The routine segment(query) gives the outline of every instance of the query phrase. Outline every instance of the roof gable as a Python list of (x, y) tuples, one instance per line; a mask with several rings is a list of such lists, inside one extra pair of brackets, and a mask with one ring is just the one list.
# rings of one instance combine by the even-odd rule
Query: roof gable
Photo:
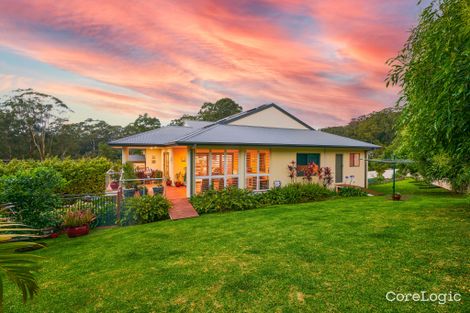
[(267, 104), (251, 110), (234, 115), (222, 120), (218, 121), (218, 124), (222, 124), (242, 126), (267, 127), (276, 128), (299, 129), (307, 130), (308, 129), (312, 130), (313, 128), (275, 104)]

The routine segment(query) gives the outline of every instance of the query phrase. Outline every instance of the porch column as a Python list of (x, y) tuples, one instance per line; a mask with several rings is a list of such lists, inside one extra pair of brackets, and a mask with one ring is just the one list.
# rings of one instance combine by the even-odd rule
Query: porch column
[(128, 161), (129, 157), (129, 148), (127, 147), (122, 147), (122, 164), (124, 164)]
[(186, 194), (188, 198), (191, 197), (192, 193), (192, 189), (194, 188), (193, 181), (192, 167), (193, 168), (192, 148), (190, 147), (187, 148), (186, 165)]
[(168, 149), (169, 157), (169, 174), (170, 178), (173, 182), (174, 184), (176, 181), (176, 179), (174, 171), (174, 165), (175, 163), (173, 149)]
[(245, 187), (245, 179), (246, 167), (245, 169), (246, 161), (246, 152), (244, 148), (240, 148), (239, 151), (239, 173), (238, 188), (240, 189), (244, 189)]

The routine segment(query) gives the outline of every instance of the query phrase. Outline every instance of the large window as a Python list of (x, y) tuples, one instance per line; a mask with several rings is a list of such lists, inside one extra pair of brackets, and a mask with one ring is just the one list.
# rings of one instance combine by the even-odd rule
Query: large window
[(197, 149), (195, 156), (195, 192), (200, 193), (209, 189), (212, 188), (216, 190), (220, 190), (226, 187), (234, 186), (238, 186), (238, 150), (224, 149)]
[(319, 166), (320, 166), (320, 154), (318, 153), (297, 153), (297, 161), (296, 159), (297, 167), (297, 176), (304, 176), (305, 169), (306, 169), (308, 165), (312, 163), (312, 162)]
[(360, 153), (350, 153), (350, 167), (359, 167), (360, 165)]
[(268, 150), (246, 150), (246, 188), (250, 190), (265, 190), (269, 189), (269, 175), (270, 159), (270, 155)]

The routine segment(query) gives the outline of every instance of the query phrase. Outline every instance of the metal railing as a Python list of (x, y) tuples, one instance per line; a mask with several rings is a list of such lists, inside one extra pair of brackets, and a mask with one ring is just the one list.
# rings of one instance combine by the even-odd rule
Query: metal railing
[(92, 226), (111, 226), (116, 225), (119, 219), (119, 214), (121, 203), (118, 194), (100, 194), (98, 195), (67, 195), (62, 197), (62, 207), (61, 211), (74, 210), (85, 210), (90, 209), (96, 215), (96, 219)]

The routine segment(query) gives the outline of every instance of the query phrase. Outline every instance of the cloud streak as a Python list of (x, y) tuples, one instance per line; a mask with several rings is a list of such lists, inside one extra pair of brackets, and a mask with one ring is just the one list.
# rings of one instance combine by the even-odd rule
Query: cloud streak
[[(12, 87), (46, 88), (48, 92), (65, 95), (83, 115), (91, 104), (101, 118), (115, 114), (111, 121), (122, 124), (127, 123), (139, 113), (149, 112), (165, 120), (178, 117), (181, 113), (194, 113), (203, 102), (229, 96), (247, 108), (269, 102), (275, 102), (302, 116), (315, 127), (345, 123), (353, 116), (392, 105), (395, 91), (385, 89), (383, 82), (386, 73), (385, 60), (395, 54), (407, 36), (406, 32), (416, 18), (416, 7), (407, 0), (387, 3), (368, 1), (236, 1), (141, 1), (108, 1), (44, 1), (4, 1), (0, 5), (0, 46), (18, 55), (73, 73), (74, 78), (59, 81), (47, 70), (41, 69), (39, 73), (45, 80), (33, 86), (23, 86), (27, 79), (16, 76), (11, 69), (22, 66), (20, 61), (8, 65), (9, 73), (0, 73), (6, 80), (0, 83), (0, 92)], [(76, 77), (96, 82), (96, 86), (89, 86)]]

